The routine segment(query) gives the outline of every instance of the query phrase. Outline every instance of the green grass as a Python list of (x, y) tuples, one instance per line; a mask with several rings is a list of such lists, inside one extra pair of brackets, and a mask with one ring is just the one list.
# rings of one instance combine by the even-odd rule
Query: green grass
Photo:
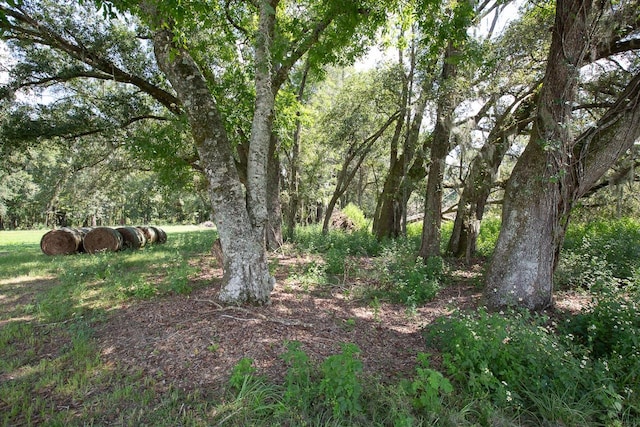
[(94, 327), (108, 318), (109, 312), (123, 302), (146, 299), (164, 295), (189, 293), (197, 283), (189, 277), (195, 272), (188, 262), (191, 257), (207, 252), (216, 236), (215, 230), (184, 227), (163, 227), (169, 236), (167, 244), (149, 246), (140, 250), (90, 255), (47, 256), (40, 251), (39, 242), (46, 231), (0, 231), (0, 355), (0, 425), (102, 425), (106, 424), (127, 425), (149, 424), (154, 425), (197, 424), (206, 410), (206, 402), (197, 401), (189, 411), (183, 410), (193, 397), (179, 392), (157, 393), (155, 379), (135, 374), (125, 374), (112, 366), (103, 363), (92, 337)]

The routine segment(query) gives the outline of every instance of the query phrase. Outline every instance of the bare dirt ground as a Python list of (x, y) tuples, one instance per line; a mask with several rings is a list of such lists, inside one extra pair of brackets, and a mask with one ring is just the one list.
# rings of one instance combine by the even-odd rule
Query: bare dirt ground
[[(481, 290), (473, 284), (480, 274), (480, 265), (456, 270), (454, 282), (443, 289), (434, 301), (412, 310), (403, 305), (383, 302), (376, 304), (355, 297), (350, 286), (319, 285), (310, 287), (289, 279), (289, 271), (294, 271), (310, 259), (279, 255), (276, 275), (278, 282), (273, 292), (271, 305), (261, 307), (222, 307), (215, 302), (221, 270), (210, 267), (216, 264), (208, 256), (198, 261), (199, 276), (193, 280), (197, 283), (210, 283), (187, 296), (179, 295), (146, 302), (135, 302), (114, 311), (111, 317), (97, 329), (96, 337), (102, 349), (103, 359), (122, 369), (141, 372), (158, 380), (159, 387), (177, 387), (188, 391), (195, 389), (217, 389), (226, 383), (233, 367), (243, 357), (253, 358), (257, 372), (279, 382), (286, 371), (286, 366), (281, 357), (288, 341), (299, 341), (302, 349), (315, 361), (322, 361), (329, 355), (339, 353), (341, 343), (354, 343), (359, 347), (365, 373), (386, 382), (402, 377), (409, 378), (414, 371), (417, 352), (427, 352), (421, 329), (438, 317), (449, 314), (455, 309), (472, 309), (481, 304)], [(579, 310), (587, 301), (577, 295), (564, 295), (558, 301), (559, 310)], [(349, 281), (365, 287), (370, 279), (354, 277)]]

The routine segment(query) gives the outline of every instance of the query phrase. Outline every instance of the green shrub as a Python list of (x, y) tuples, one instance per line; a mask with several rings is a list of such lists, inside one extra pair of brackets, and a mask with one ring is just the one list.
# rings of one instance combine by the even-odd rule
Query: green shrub
[(354, 223), (356, 230), (368, 230), (370, 223), (370, 221), (366, 219), (364, 213), (359, 207), (352, 203), (350, 203), (342, 209), (342, 213), (343, 213)]
[(486, 218), (482, 221), (476, 245), (476, 250), (479, 255), (486, 257), (490, 257), (493, 253), (499, 235), (501, 224), (500, 218), (496, 217), (492, 217), (490, 218)]
[(520, 413), (535, 414), (537, 422), (570, 425), (580, 425), (622, 418), (624, 413), (637, 410), (637, 403), (624, 401), (623, 395), (632, 395), (637, 392), (628, 385), (622, 388), (614, 378), (611, 359), (594, 357), (590, 348), (575, 339), (575, 335), (557, 335), (548, 325), (548, 319), (523, 312), (510, 313), (506, 316), (481, 310), (473, 314), (456, 314), (450, 318), (437, 320), (425, 333), (429, 345), (440, 349), (443, 354), (443, 366), (447, 373), (454, 381), (457, 387), (475, 399), (487, 400), (497, 407)]
[(376, 262), (376, 268), (382, 281), (387, 284), (386, 296), (393, 301), (404, 303), (410, 306), (414, 306), (432, 300), (440, 289), (444, 276), (444, 264), (441, 257), (432, 257), (424, 261), (416, 256), (417, 248), (413, 242), (406, 239), (397, 239), (389, 242)]
[(314, 371), (307, 354), (300, 349), (300, 342), (294, 341), (286, 344), (287, 350), (281, 357), (287, 363), (288, 369), (285, 377), (283, 402), (289, 407), (299, 410), (306, 410), (314, 404), (317, 396), (316, 385), (314, 382)]
[(356, 415), (362, 411), (361, 401), (362, 387), (358, 377), (362, 369), (362, 363), (357, 357), (360, 351), (356, 344), (344, 343), (340, 354), (330, 356), (322, 363), (321, 368), (322, 376), (319, 386), (319, 391), (325, 400), (331, 407), (335, 417), (343, 417)]
[(598, 256), (583, 252), (565, 252), (561, 257), (554, 275), (554, 283), (559, 289), (576, 288), (594, 289), (594, 290), (619, 286), (621, 283), (620, 279), (616, 278), (613, 273), (613, 268), (605, 259)]
[[(560, 261), (560, 265), (565, 274), (579, 273), (581, 268), (588, 270), (597, 276), (602, 271), (609, 271), (612, 276), (626, 282), (632, 282), (638, 277), (640, 269), (640, 223), (636, 220), (628, 219), (604, 220), (593, 221), (586, 224), (574, 224), (570, 226), (567, 232)], [(567, 282), (573, 284), (571, 280), (563, 279)], [(590, 258), (597, 261), (589, 263)]]
[(441, 412), (442, 408), (442, 397), (453, 392), (453, 388), (450, 382), (439, 371), (429, 368), (429, 355), (424, 353), (418, 353), (418, 364), (415, 377), (412, 381), (405, 380), (402, 384), (408, 394), (412, 399), (412, 405), (417, 411), (432, 412)]
[(628, 295), (618, 290), (608, 289), (595, 296), (591, 304), (581, 313), (562, 324), (562, 329), (565, 334), (570, 334), (581, 344), (587, 348), (592, 356), (606, 363), (611, 371), (615, 373), (615, 381), (618, 390), (631, 389), (636, 388), (636, 402), (640, 402), (640, 354), (640, 305), (637, 300), (637, 295)]

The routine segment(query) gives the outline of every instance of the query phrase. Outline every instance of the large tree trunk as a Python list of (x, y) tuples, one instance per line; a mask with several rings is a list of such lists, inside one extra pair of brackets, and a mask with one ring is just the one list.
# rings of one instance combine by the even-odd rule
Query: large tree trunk
[(267, 204), (268, 218), (266, 230), (266, 245), (269, 250), (275, 250), (281, 247), (283, 243), (282, 224), (282, 210), (280, 200), (280, 161), (278, 151), (278, 141), (277, 136), (272, 134), (269, 150), (268, 158), (267, 179)]
[(275, 24), (275, 10), (278, 0), (259, 1), (259, 20), (255, 50), (255, 84), (256, 94), (247, 163), (247, 203), (252, 225), (264, 238), (268, 221), (267, 182), (267, 172), (269, 160), (269, 150), (272, 136), (273, 118), (276, 91), (272, 88), (272, 62), (270, 49), (272, 44)]
[[(185, 109), (204, 172), (208, 180), (211, 201), (224, 255), (224, 277), (219, 299), (224, 302), (237, 304), (248, 303), (264, 304), (268, 302), (274, 282), (268, 270), (264, 240), (264, 227), (266, 215), (266, 205), (247, 208), (247, 200), (241, 184), (225, 129), (217, 106), (209, 90), (207, 83), (194, 60), (185, 50), (173, 44), (173, 34), (168, 29), (154, 33), (154, 47), (159, 66), (167, 76)], [(250, 203), (257, 204), (265, 201), (266, 189), (260, 191), (259, 177), (261, 173), (264, 186), (266, 163), (260, 168), (260, 149), (255, 149), (249, 164), (252, 196), (248, 198)], [(260, 125), (268, 123), (269, 107), (263, 107), (257, 114), (263, 114)], [(266, 135), (267, 149), (270, 133), (270, 128)], [(259, 132), (261, 127), (256, 125), (253, 130)], [(258, 92), (262, 97), (263, 91)]]
[(562, 0), (557, 3), (556, 18), (545, 77), (540, 97), (537, 116), (529, 143), (516, 165), (506, 188), (502, 219), (502, 227), (488, 272), (486, 294), (489, 306), (493, 308), (516, 305), (536, 310), (552, 305), (553, 274), (573, 203), (599, 179), (620, 155), (630, 148), (640, 132), (638, 120), (640, 77), (635, 76), (616, 104), (608, 110), (596, 126), (589, 129), (576, 139), (569, 134), (569, 122), (581, 64), (590, 47), (587, 43), (591, 34), (590, 18), (594, 15), (590, 1)]
[(409, 166), (414, 158), (428, 98), (424, 92), (419, 100), (414, 117), (404, 139), (403, 153), (392, 164), (383, 186), (383, 190), (379, 198), (373, 228), (373, 232), (379, 240), (388, 237), (395, 238), (402, 234), (403, 228), (402, 220), (406, 214), (406, 203), (414, 187), (408, 176)]
[[(287, 236), (289, 240), (293, 240), (295, 232), (296, 220), (298, 212), (299, 202), (299, 183), (298, 174), (300, 150), (300, 143), (302, 127), (301, 112), (297, 110), (296, 115), (296, 127), (293, 136), (290, 161), (289, 202), (287, 220)], [(307, 79), (311, 66), (309, 61), (307, 60), (304, 67), (300, 83), (296, 97), (297, 103), (302, 103), (306, 87)]]
[[(382, 192), (378, 198), (372, 226), (372, 230), (378, 239), (386, 237), (396, 238), (401, 234), (400, 219), (401, 213), (397, 198), (398, 194), (397, 190), (400, 185), (401, 179), (404, 173), (402, 166), (405, 162), (405, 160), (399, 165), (398, 152), (399, 143), (405, 126), (405, 122), (409, 122), (411, 111), (408, 107), (411, 92), (410, 88), (413, 83), (413, 72), (409, 73), (409, 78), (403, 71), (402, 76), (402, 93), (400, 101), (400, 113), (390, 145), (389, 167), (389, 171), (384, 183)], [(402, 49), (399, 49), (399, 63), (400, 67), (404, 67)], [(411, 55), (411, 59), (412, 70), (415, 62), (414, 59), (415, 55)], [(401, 159), (406, 159), (406, 154), (404, 150)]]
[(465, 182), (460, 198), (452, 232), (446, 251), (457, 257), (464, 257), (467, 263), (475, 253), (477, 240), (486, 204), (504, 156), (511, 144), (510, 135), (522, 132), (530, 121), (530, 116), (534, 103), (531, 99), (520, 100), (515, 102), (508, 110), (504, 112), (496, 122), (488, 137), (486, 142), (471, 163), (469, 174)]
[(453, 115), (456, 103), (455, 89), (452, 85), (457, 73), (457, 67), (453, 59), (457, 53), (451, 41), (444, 55), (443, 67), (440, 81), (441, 85), (438, 99), (436, 123), (431, 144), (429, 168), (426, 191), (422, 238), (419, 254), (425, 260), (430, 257), (440, 255), (442, 203), (442, 188), (446, 157), (450, 150)]

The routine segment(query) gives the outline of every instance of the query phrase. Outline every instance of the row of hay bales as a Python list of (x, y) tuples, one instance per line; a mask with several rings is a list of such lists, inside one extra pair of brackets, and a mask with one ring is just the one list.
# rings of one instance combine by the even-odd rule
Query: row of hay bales
[(147, 226), (132, 227), (128, 226), (115, 228), (106, 227), (78, 228), (62, 228), (49, 231), (42, 238), (40, 244), (42, 252), (47, 255), (66, 255), (78, 253), (94, 253), (104, 251), (114, 252), (124, 249), (139, 249), (148, 244), (159, 243), (165, 243), (167, 239), (165, 231), (158, 227)]

